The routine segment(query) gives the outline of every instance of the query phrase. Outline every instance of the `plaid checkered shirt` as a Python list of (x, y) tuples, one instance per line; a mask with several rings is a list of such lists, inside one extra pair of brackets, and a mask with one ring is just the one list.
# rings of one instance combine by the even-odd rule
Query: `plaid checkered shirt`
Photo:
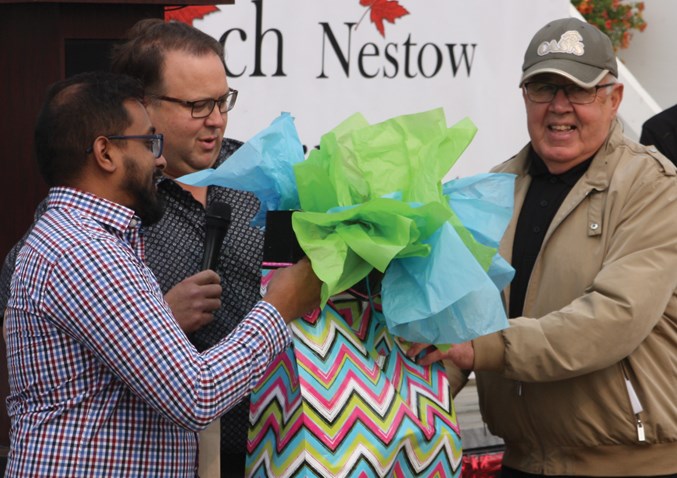
[(53, 188), (49, 194), (46, 213), (39, 219), (18, 256), (5, 319), (11, 392), (6, 404), (12, 421), (11, 446), (6, 477), (192, 477), (196, 476), (197, 432), (250, 392), (274, 356), (290, 343), (289, 333), (277, 310), (261, 300), (228, 337), (201, 354), (188, 340), (172, 316), (154, 276), (144, 262), (144, 244), (138, 219), (128, 208), (71, 188)]

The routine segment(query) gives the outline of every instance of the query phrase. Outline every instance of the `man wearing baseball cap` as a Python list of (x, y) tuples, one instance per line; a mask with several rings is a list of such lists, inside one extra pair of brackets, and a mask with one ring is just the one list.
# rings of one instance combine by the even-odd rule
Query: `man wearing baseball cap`
[(505, 440), (502, 477), (565, 476), (677, 476), (677, 174), (675, 165), (655, 150), (627, 140), (616, 116), (624, 91), (619, 81), (616, 60), (610, 40), (595, 27), (571, 17), (547, 23), (534, 37), (526, 50), (520, 83), (525, 104), (530, 142), (515, 156), (493, 170), (515, 174), (515, 214), (501, 245), (500, 253), (511, 261), (517, 274), (504, 296), (511, 320), (508, 329), (452, 347), (448, 353), (432, 352), (421, 363), (447, 357), (461, 370), (475, 370), (482, 414), (491, 431)]

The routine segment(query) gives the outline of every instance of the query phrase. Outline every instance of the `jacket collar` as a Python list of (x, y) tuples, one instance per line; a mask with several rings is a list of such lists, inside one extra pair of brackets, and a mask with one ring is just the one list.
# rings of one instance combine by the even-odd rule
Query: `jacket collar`
[[(593, 191), (605, 191), (608, 187), (614, 170), (618, 163), (618, 155), (610, 154), (624, 142), (623, 129), (620, 122), (616, 118), (604, 143), (593, 157), (588, 169), (574, 186), (556, 214), (544, 239), (545, 244), (554, 229)], [(499, 249), (500, 255), (510, 261), (512, 257), (513, 240), (518, 217), (531, 182), (530, 167), (530, 155), (531, 143), (528, 143), (523, 149), (506, 164), (500, 168), (501, 172), (516, 174), (515, 188), (514, 215), (504, 234), (504, 238)], [(601, 218), (593, 217), (590, 222), (601, 221)], [(597, 228), (597, 233), (601, 232), (601, 228)]]

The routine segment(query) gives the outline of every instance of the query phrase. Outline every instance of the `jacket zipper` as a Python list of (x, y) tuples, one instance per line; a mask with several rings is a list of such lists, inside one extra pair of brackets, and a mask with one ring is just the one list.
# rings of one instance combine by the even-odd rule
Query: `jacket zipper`
[(638, 397), (632, 384), (627, 375), (624, 367), (622, 367), (626, 388), (628, 394), (632, 409), (633, 414), (635, 415), (637, 432), (638, 442), (646, 442), (644, 426), (642, 422), (639, 414), (643, 411), (643, 407)]

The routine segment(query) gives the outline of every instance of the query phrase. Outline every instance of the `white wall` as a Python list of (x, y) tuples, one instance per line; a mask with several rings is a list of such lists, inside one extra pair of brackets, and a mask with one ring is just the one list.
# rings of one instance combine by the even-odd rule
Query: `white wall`
[[(195, 26), (219, 38), (226, 32), (231, 32), (226, 45), (228, 61), (241, 76), (231, 75), (231, 86), (241, 91), (226, 134), (245, 141), (262, 129), (283, 110), (294, 116), (303, 143), (311, 147), (319, 142), (319, 137), (354, 112), (362, 112), (370, 122), (441, 106), (445, 109), (449, 125), (468, 115), (479, 127), (477, 136), (451, 172), (451, 176), (480, 173), (513, 154), (527, 141), (524, 109), (517, 85), (524, 50), (534, 32), (548, 20), (578, 13), (568, 0), (476, 0), (472, 2), (461, 0), (399, 0), (411, 14), (385, 25), (385, 35), (379, 35), (367, 16), (352, 34), (352, 56), (367, 46), (382, 53), (380, 58), (366, 57), (366, 70), (384, 72), (393, 66), (383, 57), (388, 47), (399, 56), (400, 74), (390, 79), (378, 78), (368, 79), (358, 74), (358, 64), (353, 61), (350, 75), (342, 73), (320, 26), (328, 24), (345, 51), (349, 51), (345, 24), (360, 19), (366, 9), (358, 1), (334, 2), (327, 0), (286, 0), (282, 2), (263, 2), (255, 0), (237, 0), (235, 4), (219, 6), (220, 11), (195, 22)], [(625, 84), (625, 95), (619, 114), (629, 138), (638, 139), (643, 122), (658, 111), (677, 102), (677, 43), (673, 38), (672, 25), (677, 18), (677, 0), (645, 0), (648, 29), (636, 33), (629, 49), (619, 51), (620, 80)], [(472, 73), (449, 76), (449, 65), (433, 78), (405, 78), (402, 72), (404, 42), (410, 38), (418, 52), (427, 41), (445, 51), (445, 44), (475, 44)], [(256, 5), (263, 5), (260, 10), (263, 31), (275, 31), (279, 38), (268, 32), (262, 46), (263, 75), (253, 75)], [(284, 55), (284, 75), (274, 75), (275, 47), (284, 42), (280, 55)]]
[[(533, 34), (549, 20), (568, 16), (570, 0), (397, 0), (410, 13), (385, 26), (384, 35), (379, 34), (366, 9), (359, 1), (303, 0), (285, 0), (281, 2), (263, 2), (259, 0), (236, 0), (234, 5), (219, 5), (219, 11), (195, 21), (194, 25), (218, 39), (224, 37), (227, 63), (230, 69), (229, 85), (240, 91), (235, 109), (230, 113), (226, 136), (246, 141), (266, 126), (283, 111), (292, 113), (302, 143), (310, 147), (319, 144), (320, 137), (353, 113), (361, 112), (371, 124), (396, 116), (443, 107), (449, 127), (467, 116), (478, 126), (478, 132), (471, 144), (448, 174), (448, 178), (484, 172), (513, 155), (528, 141), (523, 100), (518, 86), (524, 52)], [(346, 58), (344, 67), (338, 56)]]
[(645, 5), (644, 18), (648, 24), (644, 32), (635, 32), (629, 48), (620, 50), (618, 56), (658, 104), (664, 109), (677, 103), (677, 41), (675, 37), (675, 22), (677, 22), (677, 0), (644, 0)]
[[(629, 48), (620, 50), (617, 54), (619, 74), (619, 79), (624, 85), (624, 97), (619, 109), (618, 115), (624, 126), (624, 133), (630, 138), (637, 141), (641, 134), (642, 125), (646, 120), (666, 107), (656, 101), (655, 92), (659, 88), (673, 95), (677, 95), (677, 89), (672, 87), (673, 82), (665, 80), (665, 76), (658, 76), (654, 68), (658, 66), (670, 70), (677, 71), (674, 60), (677, 54), (673, 49), (665, 53), (674, 57), (668, 62), (656, 62), (656, 49), (654, 42), (661, 44), (661, 49), (666, 48), (665, 39), (657, 36), (667, 34), (667, 22), (662, 22), (654, 27), (652, 36), (647, 40), (646, 32), (636, 32)], [(677, 10), (677, 2), (670, 0), (665, 11), (657, 5), (651, 10), (654, 17), (669, 16), (671, 12), (673, 19)], [(570, 10), (570, 15), (583, 20), (582, 16), (572, 4)], [(657, 80), (657, 76), (661, 80), (653, 87), (645, 79)], [(629, 61), (629, 55), (636, 59), (637, 63)], [(646, 3), (657, 2), (661, 0), (650, 0)]]

